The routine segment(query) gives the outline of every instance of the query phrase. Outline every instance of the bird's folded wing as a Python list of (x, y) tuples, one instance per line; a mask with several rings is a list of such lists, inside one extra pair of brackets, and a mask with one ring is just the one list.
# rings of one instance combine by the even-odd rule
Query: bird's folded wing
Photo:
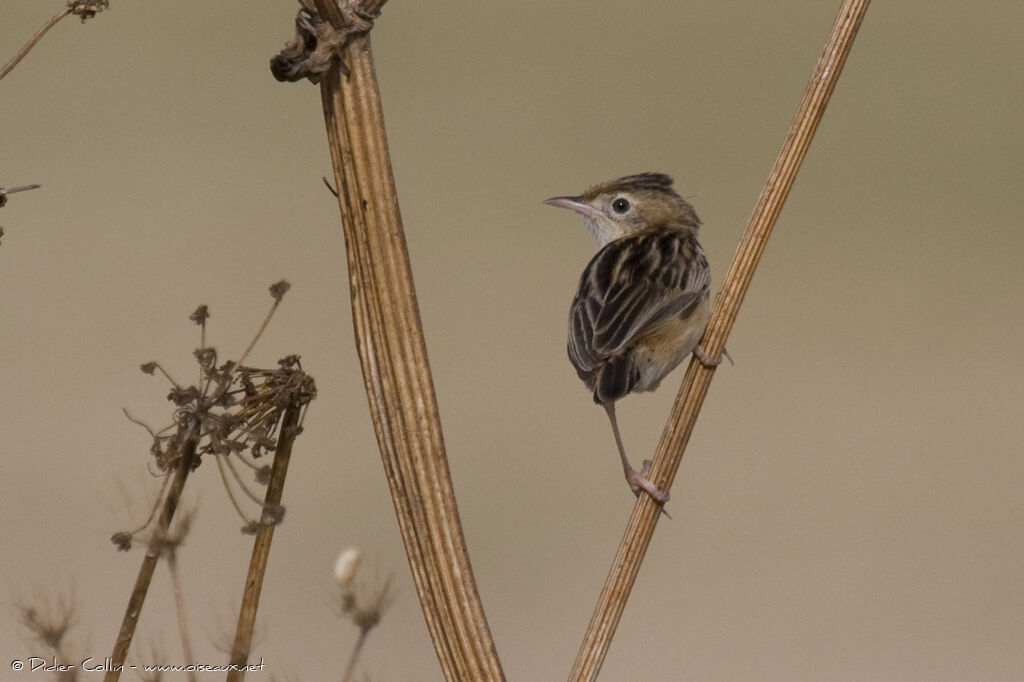
[(672, 232), (642, 234), (612, 242), (599, 252), (584, 271), (577, 294), (570, 309), (568, 348), (570, 359), (579, 371), (591, 372), (605, 360), (623, 351), (635, 340), (676, 316), (686, 317), (708, 294), (710, 281), (708, 264), (698, 243), (689, 234)]

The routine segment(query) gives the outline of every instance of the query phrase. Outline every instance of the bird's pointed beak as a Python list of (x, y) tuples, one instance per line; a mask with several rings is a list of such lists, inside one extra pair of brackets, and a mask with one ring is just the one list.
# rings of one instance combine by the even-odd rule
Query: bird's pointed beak
[(603, 215), (601, 211), (582, 201), (582, 197), (578, 196), (560, 196), (547, 199), (542, 203), (553, 206), (569, 209), (582, 215), (597, 217)]

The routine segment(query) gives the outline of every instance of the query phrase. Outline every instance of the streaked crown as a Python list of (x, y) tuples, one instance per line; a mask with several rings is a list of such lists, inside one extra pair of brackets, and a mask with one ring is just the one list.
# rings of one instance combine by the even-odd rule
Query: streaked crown
[(701, 223), (694, 209), (673, 190), (671, 177), (660, 173), (643, 173), (623, 177), (593, 186), (578, 196), (555, 197), (544, 201), (550, 205), (568, 208), (579, 214), (585, 225), (596, 238), (600, 248), (612, 241), (647, 229), (660, 227), (696, 231)]

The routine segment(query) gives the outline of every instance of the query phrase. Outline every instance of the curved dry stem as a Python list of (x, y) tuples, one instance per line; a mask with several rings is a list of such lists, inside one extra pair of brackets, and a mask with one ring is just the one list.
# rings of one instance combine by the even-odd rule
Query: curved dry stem
[(280, 298), (275, 300), (250, 343), (240, 357), (236, 364), (237, 366), (241, 367), (269, 324), (280, 303)]
[[(708, 355), (715, 358), (722, 352), (771, 231), (777, 219), (839, 76), (870, 0), (844, 0), (782, 148), (773, 166), (716, 301), (702, 345)], [(571, 682), (595, 679), (601, 667), (659, 518), (660, 507), (648, 495), (640, 495), (632, 513), (569, 678)], [(656, 453), (648, 478), (660, 489), (669, 491), (715, 370), (691, 359)]]
[(249, 521), (238, 502), (231, 488), (225, 472), (225, 465), (222, 460), (222, 456), (215, 456), (215, 460), (222, 483), (224, 489), (233, 507), (236, 511), (240, 518), (245, 523)]
[(54, 25), (73, 12), (73, 6), (68, 6), (45, 23), (26, 43), (0, 70), (0, 81), (15, 67)]
[[(448, 680), (504, 680), (503, 674), (476, 587), (462, 531), (447, 462), (434, 389), (427, 356), (389, 156), (379, 94), (368, 34), (353, 37), (343, 51), (344, 70), (337, 63), (320, 85), (346, 244), (355, 334), (372, 420), (418, 597), (443, 672)], [(344, 15), (332, 0), (315, 0), (318, 11), (338, 29), (343, 27)], [(361, 9), (371, 14), (383, 4), (378, 0), (367, 0)]]

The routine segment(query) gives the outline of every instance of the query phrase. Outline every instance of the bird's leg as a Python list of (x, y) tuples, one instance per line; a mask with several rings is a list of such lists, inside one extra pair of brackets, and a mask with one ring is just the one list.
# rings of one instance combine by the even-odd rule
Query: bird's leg
[(716, 367), (721, 364), (723, 357), (729, 360), (730, 364), (734, 366), (733, 360), (725, 348), (723, 348), (721, 355), (716, 359), (711, 358), (705, 351), (701, 344), (699, 344), (693, 348), (693, 353), (702, 364), (707, 367), (712, 368)]
[(669, 493), (658, 489), (647, 477), (651, 464), (650, 460), (645, 460), (644, 465), (639, 472), (635, 471), (629, 463), (624, 450), (615, 415), (614, 402), (603, 403), (610, 421), (626, 479), (635, 496), (642, 490), (658, 503), (663, 504), (669, 500)]

